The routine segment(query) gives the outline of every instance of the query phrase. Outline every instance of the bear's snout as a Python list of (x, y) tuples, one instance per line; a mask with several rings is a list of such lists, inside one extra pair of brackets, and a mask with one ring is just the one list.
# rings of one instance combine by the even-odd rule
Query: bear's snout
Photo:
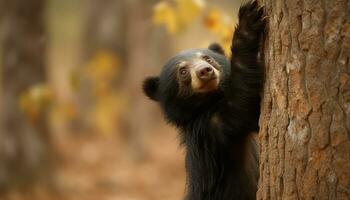
[(216, 78), (215, 75), (214, 71), (212, 66), (201, 66), (196, 69), (196, 74), (198, 78), (202, 81), (209, 81), (215, 78)]

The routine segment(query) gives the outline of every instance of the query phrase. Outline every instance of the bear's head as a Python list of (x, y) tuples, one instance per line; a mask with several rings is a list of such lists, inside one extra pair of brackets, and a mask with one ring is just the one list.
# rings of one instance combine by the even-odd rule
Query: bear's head
[(165, 113), (174, 116), (174, 113), (178, 113), (181, 115), (188, 113), (186, 111), (193, 113), (193, 109), (196, 109), (206, 105), (219, 96), (225, 86), (226, 81), (230, 74), (230, 63), (224, 54), (222, 47), (217, 44), (211, 44), (208, 49), (197, 49), (181, 52), (169, 60), (164, 66), (159, 76), (145, 78), (143, 85), (143, 91), (149, 98), (160, 103)]

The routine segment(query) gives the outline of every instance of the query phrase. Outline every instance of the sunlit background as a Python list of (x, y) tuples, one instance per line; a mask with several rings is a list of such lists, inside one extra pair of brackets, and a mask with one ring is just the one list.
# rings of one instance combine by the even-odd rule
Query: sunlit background
[(212, 42), (222, 43), (228, 55), (237, 13), (241, 0), (124, 0), (0, 0), (0, 178), (0, 199), (8, 200), (34, 199), (71, 200), (175, 200), (182, 199), (185, 191), (185, 179), (184, 152), (179, 144), (175, 129), (166, 124), (157, 105), (144, 96), (141, 89), (142, 81), (146, 76), (158, 74), (161, 67), (175, 53), (184, 49), (206, 47)]

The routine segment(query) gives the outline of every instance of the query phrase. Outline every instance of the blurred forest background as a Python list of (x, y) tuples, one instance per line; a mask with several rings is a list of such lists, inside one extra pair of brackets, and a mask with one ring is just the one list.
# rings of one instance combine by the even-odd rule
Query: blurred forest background
[(0, 0), (0, 200), (36, 199), (68, 199), (87, 200), (91, 199), (152, 200), (164, 200), (181, 199), (184, 193), (185, 177), (183, 154), (177, 138), (176, 131), (165, 123), (157, 105), (146, 98), (141, 91), (142, 80), (148, 75), (157, 74), (164, 63), (178, 51), (190, 48), (206, 47), (211, 42), (218, 42), (229, 48), (240, 0), (171, 0), (165, 1), (145, 0)]

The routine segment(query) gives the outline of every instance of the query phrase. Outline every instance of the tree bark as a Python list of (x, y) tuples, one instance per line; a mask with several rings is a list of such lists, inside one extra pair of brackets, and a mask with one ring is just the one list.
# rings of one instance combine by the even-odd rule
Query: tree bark
[(268, 19), (268, 23), (265, 47), (266, 80), (264, 90), (260, 123), (260, 132), (261, 154), (259, 191), (257, 195), (258, 199), (350, 199), (350, 193), (350, 34), (350, 0), (336, 0), (332, 1), (322, 0), (263, 0)]
[(32, 180), (36, 175), (33, 173), (38, 170), (43, 160), (43, 139), (47, 140), (48, 134), (46, 117), (41, 117), (37, 124), (31, 123), (20, 108), (19, 103), (20, 96), (32, 86), (46, 81), (46, 46), (44, 12), (46, 0), (33, 0), (29, 1), (23, 0), (1, 0), (1, 10), (0, 21), (1, 33), (0, 37), (1, 61), (1, 84), (0, 125), (0, 190), (14, 183), (21, 183)]

